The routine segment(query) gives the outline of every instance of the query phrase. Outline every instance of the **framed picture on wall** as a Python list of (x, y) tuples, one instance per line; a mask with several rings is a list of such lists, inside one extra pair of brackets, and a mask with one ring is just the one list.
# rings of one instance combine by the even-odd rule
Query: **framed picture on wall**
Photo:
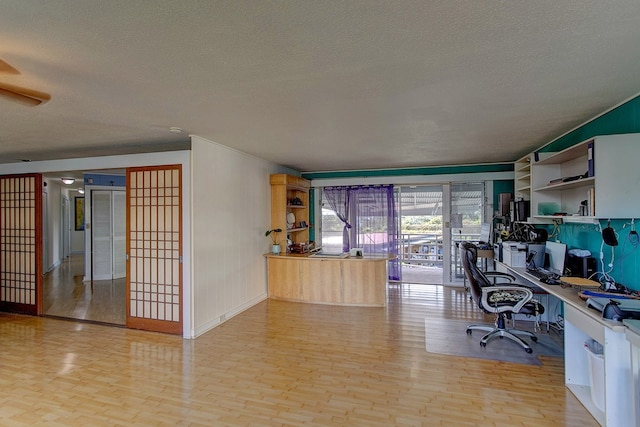
[(81, 231), (85, 229), (84, 203), (84, 197), (75, 197), (75, 213), (74, 217), (75, 229), (77, 231)]

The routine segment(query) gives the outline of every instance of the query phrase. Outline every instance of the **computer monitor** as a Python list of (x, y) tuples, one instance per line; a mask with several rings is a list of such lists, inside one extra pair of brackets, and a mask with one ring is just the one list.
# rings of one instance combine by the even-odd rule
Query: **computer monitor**
[(491, 225), (487, 223), (482, 223), (481, 225), (481, 229), (480, 233), (479, 242), (488, 243), (490, 243), (490, 229)]
[(545, 253), (547, 254), (549, 262), (548, 270), (559, 275), (563, 275), (564, 272), (566, 256), (567, 252), (567, 248), (566, 244), (551, 241), (547, 241), (545, 247)]

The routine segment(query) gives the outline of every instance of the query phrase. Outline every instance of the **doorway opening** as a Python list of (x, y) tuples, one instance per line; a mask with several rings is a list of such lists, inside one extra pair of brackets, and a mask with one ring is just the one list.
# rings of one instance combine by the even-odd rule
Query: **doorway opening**
[(396, 197), (400, 221), (400, 259), (402, 267), (402, 281), (407, 283), (426, 284), (443, 284), (444, 253), (443, 228), (443, 185), (438, 185), (422, 186), (401, 186), (397, 187)]
[[(124, 326), (126, 322), (126, 286), (125, 269), (126, 261), (125, 238), (126, 219), (125, 202), (125, 172), (121, 170), (104, 170), (100, 171), (70, 171), (44, 174), (44, 199), (48, 201), (43, 206), (43, 230), (45, 234), (43, 252), (45, 276), (43, 282), (43, 315), (48, 316)], [(85, 217), (91, 219), (86, 223), (94, 225), (85, 227)]]
[(43, 314), (47, 316), (94, 322), (120, 326), (125, 326), (126, 287), (125, 278), (110, 280), (93, 281), (83, 282), (84, 260), (84, 254), (70, 254), (64, 259), (52, 270), (46, 274), (43, 283)]

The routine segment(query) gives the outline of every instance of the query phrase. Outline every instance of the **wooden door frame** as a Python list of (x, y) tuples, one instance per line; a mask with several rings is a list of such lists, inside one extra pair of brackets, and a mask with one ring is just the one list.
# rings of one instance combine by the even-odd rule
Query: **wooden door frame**
[[(0, 311), (6, 311), (32, 315), (42, 315), (43, 311), (43, 229), (42, 219), (43, 221), (42, 208), (43, 180), (42, 174), (33, 173), (29, 174), (22, 174), (2, 175), (0, 179), (29, 178), (34, 178), (34, 187), (33, 191), (34, 197), (34, 255), (33, 253), (35, 263), (34, 267), (35, 281), (35, 304), (29, 304), (15, 303), (8, 301), (0, 301)], [(0, 248), (1, 253), (3, 248)]]
[[(140, 167), (128, 167), (126, 173), (126, 248), (127, 252), (126, 279), (126, 326), (129, 328), (138, 329), (175, 334), (182, 334), (184, 322), (183, 308), (184, 302), (184, 282), (183, 273), (184, 269), (182, 260), (183, 254), (183, 221), (182, 202), (183, 198), (182, 171), (182, 164), (171, 164), (167, 165)], [(132, 207), (131, 205), (132, 193), (131, 180), (132, 173), (150, 171), (160, 171), (162, 170), (177, 170), (177, 174), (179, 193), (178, 195), (179, 199), (177, 207), (178, 217), (178, 251), (179, 255), (178, 272), (179, 289), (178, 290), (178, 321), (171, 321), (132, 316), (131, 299), (132, 292), (131, 275), (132, 248), (131, 237), (132, 233), (131, 226)]]

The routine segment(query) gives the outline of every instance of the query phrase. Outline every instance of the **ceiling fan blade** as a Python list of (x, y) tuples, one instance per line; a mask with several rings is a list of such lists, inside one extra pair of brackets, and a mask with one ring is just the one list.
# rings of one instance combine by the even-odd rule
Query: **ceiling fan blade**
[(31, 106), (36, 106), (51, 99), (51, 95), (40, 91), (16, 86), (5, 83), (0, 83), (0, 95), (24, 104)]
[(20, 74), (20, 72), (6, 62), (0, 59), (0, 73), (9, 74)]

